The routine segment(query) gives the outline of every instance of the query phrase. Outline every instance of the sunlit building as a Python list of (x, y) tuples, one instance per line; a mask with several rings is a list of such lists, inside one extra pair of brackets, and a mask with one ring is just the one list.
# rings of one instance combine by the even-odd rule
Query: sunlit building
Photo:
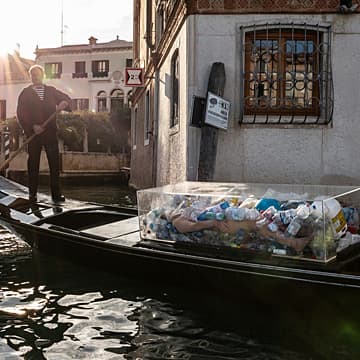
[(66, 92), (70, 95), (73, 100), (73, 108), (76, 110), (87, 110), (96, 112), (107, 111), (112, 111), (117, 107), (128, 103), (128, 98), (132, 87), (126, 87), (124, 81), (124, 71), (126, 66), (131, 66), (132, 62), (132, 43), (118, 38), (112, 41), (104, 43), (98, 43), (96, 38), (92, 36), (88, 40), (88, 44), (72, 45), (66, 45), (55, 48), (36, 48), (36, 62), (44, 67), (48, 84), (52, 84)]
[[(356, 2), (336, 0), (309, 1), (301, 0), (240, 0), (236, 1), (216, 0), (134, 0), (134, 66), (144, 69), (144, 84), (134, 90), (132, 116), (132, 150), (130, 183), (138, 188), (190, 180), (279, 183), (332, 184), (358, 184), (360, 180), (360, 161), (354, 154), (360, 151), (360, 144), (356, 135), (360, 130), (358, 118), (360, 107), (357, 84), (360, 80), (360, 73), (356, 70), (359, 56), (360, 14)], [(214, 109), (227, 126), (209, 126), (209, 90), (220, 96), (221, 103), (229, 105), (227, 109)]]
[(15, 116), (16, 110), (17, 98), (20, 92), (29, 82), (28, 70), (35, 62), (32, 60), (21, 57), (18, 51), (16, 51), (12, 54), (7, 54), (6, 56), (0, 57), (0, 119), (4, 120), (7, 118)]
[(112, 41), (104, 43), (98, 43), (96, 38), (90, 37), (87, 44), (73, 45), (66, 45), (54, 48), (35, 48), (35, 61), (22, 58), (17, 51), (12, 55), (8, 55), (0, 60), (0, 101), (2, 118), (15, 116), (17, 99), (21, 89), (31, 83), (27, 72), (30, 66), (35, 63), (42, 65), (45, 70), (45, 84), (51, 84), (68, 93), (73, 100), (73, 110), (87, 110), (95, 112), (109, 112), (128, 104), (129, 95), (132, 89), (124, 85), (124, 67), (132, 65), (132, 43), (118, 38)]
[[(73, 102), (72, 107), (74, 111), (104, 112), (109, 113), (111, 124), (117, 135), (117, 149), (121, 156), (109, 154), (96, 154), (96, 151), (88, 149), (88, 131), (84, 131), (83, 154), (72, 154), (62, 141), (60, 145), (63, 173), (67, 170), (73, 173), (93, 172), (101, 176), (101, 172), (106, 173), (119, 173), (119, 167), (129, 167), (129, 159), (128, 142), (130, 130), (129, 98), (133, 88), (125, 85), (124, 77), (125, 67), (132, 67), (132, 43), (118, 38), (112, 41), (101, 43), (94, 37), (90, 37), (87, 44), (67, 45), (51, 48), (35, 48), (35, 60), (29, 60), (21, 58), (18, 52), (7, 56), (0, 64), (0, 112), (2, 121), (16, 116), (17, 99), (22, 89), (31, 84), (28, 72), (30, 66), (36, 63), (43, 66), (45, 73), (45, 84), (52, 85), (66, 93), (71, 97)], [(25, 167), (25, 152), (11, 163), (11, 170), (22, 171)], [(41, 169), (47, 169), (47, 164), (41, 162)], [(105, 148), (105, 144), (100, 144), (100, 139), (96, 139), (98, 145)], [(1, 133), (4, 140), (5, 133), (4, 128)], [(2, 147), (0, 152), (3, 156)], [(111, 149), (108, 144), (107, 149)]]

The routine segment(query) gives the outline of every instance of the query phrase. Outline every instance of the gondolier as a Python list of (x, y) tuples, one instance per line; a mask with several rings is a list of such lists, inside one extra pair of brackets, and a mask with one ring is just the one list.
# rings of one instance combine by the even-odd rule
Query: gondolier
[(63, 110), (67, 111), (71, 111), (71, 100), (69, 96), (53, 87), (49, 86), (43, 84), (44, 70), (40, 65), (34, 65), (28, 70), (33, 84), (22, 90), (18, 98), (17, 115), (18, 120), (28, 138), (36, 133), (36, 137), (28, 144), (28, 173), (29, 199), (35, 203), (37, 200), (37, 194), (39, 170), (41, 150), (44, 146), (48, 161), (50, 173), (50, 184), (52, 199), (56, 202), (60, 202), (66, 200), (61, 193), (59, 175), (59, 155), (57, 133), (56, 120), (49, 122), (46, 126), (42, 126), (52, 114)]

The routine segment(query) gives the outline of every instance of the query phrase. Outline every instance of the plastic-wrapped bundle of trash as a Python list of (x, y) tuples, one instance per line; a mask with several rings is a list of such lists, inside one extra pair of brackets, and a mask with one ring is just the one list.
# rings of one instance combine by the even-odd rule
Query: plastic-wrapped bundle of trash
[[(302, 256), (323, 260), (335, 255), (339, 251), (357, 241), (359, 226), (359, 216), (357, 207), (342, 204), (334, 198), (319, 196), (312, 200), (306, 199), (307, 195), (276, 193), (270, 189), (264, 193), (275, 197), (235, 196), (225, 196), (216, 200), (210, 196), (178, 195), (172, 198), (165, 204), (142, 215), (140, 226), (142, 238), (147, 239), (158, 239), (193, 242), (203, 244), (247, 249), (273, 253), (277, 255)], [(286, 200), (290, 198), (297, 200)]]

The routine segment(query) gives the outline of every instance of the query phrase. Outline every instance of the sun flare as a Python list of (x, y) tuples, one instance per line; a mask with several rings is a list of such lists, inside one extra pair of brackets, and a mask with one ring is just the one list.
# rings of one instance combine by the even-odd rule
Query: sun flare
[(0, 42), (0, 57), (4, 57), (8, 54), (13, 54), (14, 52), (14, 51), (18, 50), (18, 45), (14, 44), (14, 45), (7, 41), (7, 39), (1, 39)]
[(0, 23), (0, 57), (9, 54), (13, 55), (15, 51), (19, 52), (21, 57), (32, 59), (36, 56), (34, 54), (37, 45), (48, 46), (47, 44), (55, 44), (57, 37), (54, 36), (54, 31), (60, 35), (60, 27), (61, 5), (62, 0), (51, 0), (52, 13), (55, 16), (47, 16), (46, 11), (40, 11), (39, 9), (47, 8), (49, 4), (48, 0), (37, 0), (34, 2), (30, 2), (15, 0), (6, 0), (3, 5), (2, 10), (2, 15)]
[(0, 22), (0, 31), (1, 35), (0, 42), (0, 56), (3, 57), (9, 54), (13, 54), (15, 50), (19, 50), (19, 44), (21, 41), (22, 33), (24, 32), (19, 25), (19, 23), (15, 24), (14, 23), (13, 19), (7, 19), (5, 15)]

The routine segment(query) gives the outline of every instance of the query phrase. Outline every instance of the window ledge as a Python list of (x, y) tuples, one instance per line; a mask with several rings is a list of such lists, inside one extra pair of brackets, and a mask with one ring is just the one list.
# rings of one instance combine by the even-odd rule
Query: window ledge
[(326, 128), (333, 126), (331, 122), (326, 124), (324, 118), (321, 117), (311, 116), (306, 117), (302, 115), (292, 116), (285, 115), (280, 117), (279, 115), (272, 116), (262, 115), (244, 115), (242, 120), (239, 120), (239, 125), (242, 127), (265, 127), (294, 128), (304, 127), (307, 128), (317, 128), (321, 127)]

